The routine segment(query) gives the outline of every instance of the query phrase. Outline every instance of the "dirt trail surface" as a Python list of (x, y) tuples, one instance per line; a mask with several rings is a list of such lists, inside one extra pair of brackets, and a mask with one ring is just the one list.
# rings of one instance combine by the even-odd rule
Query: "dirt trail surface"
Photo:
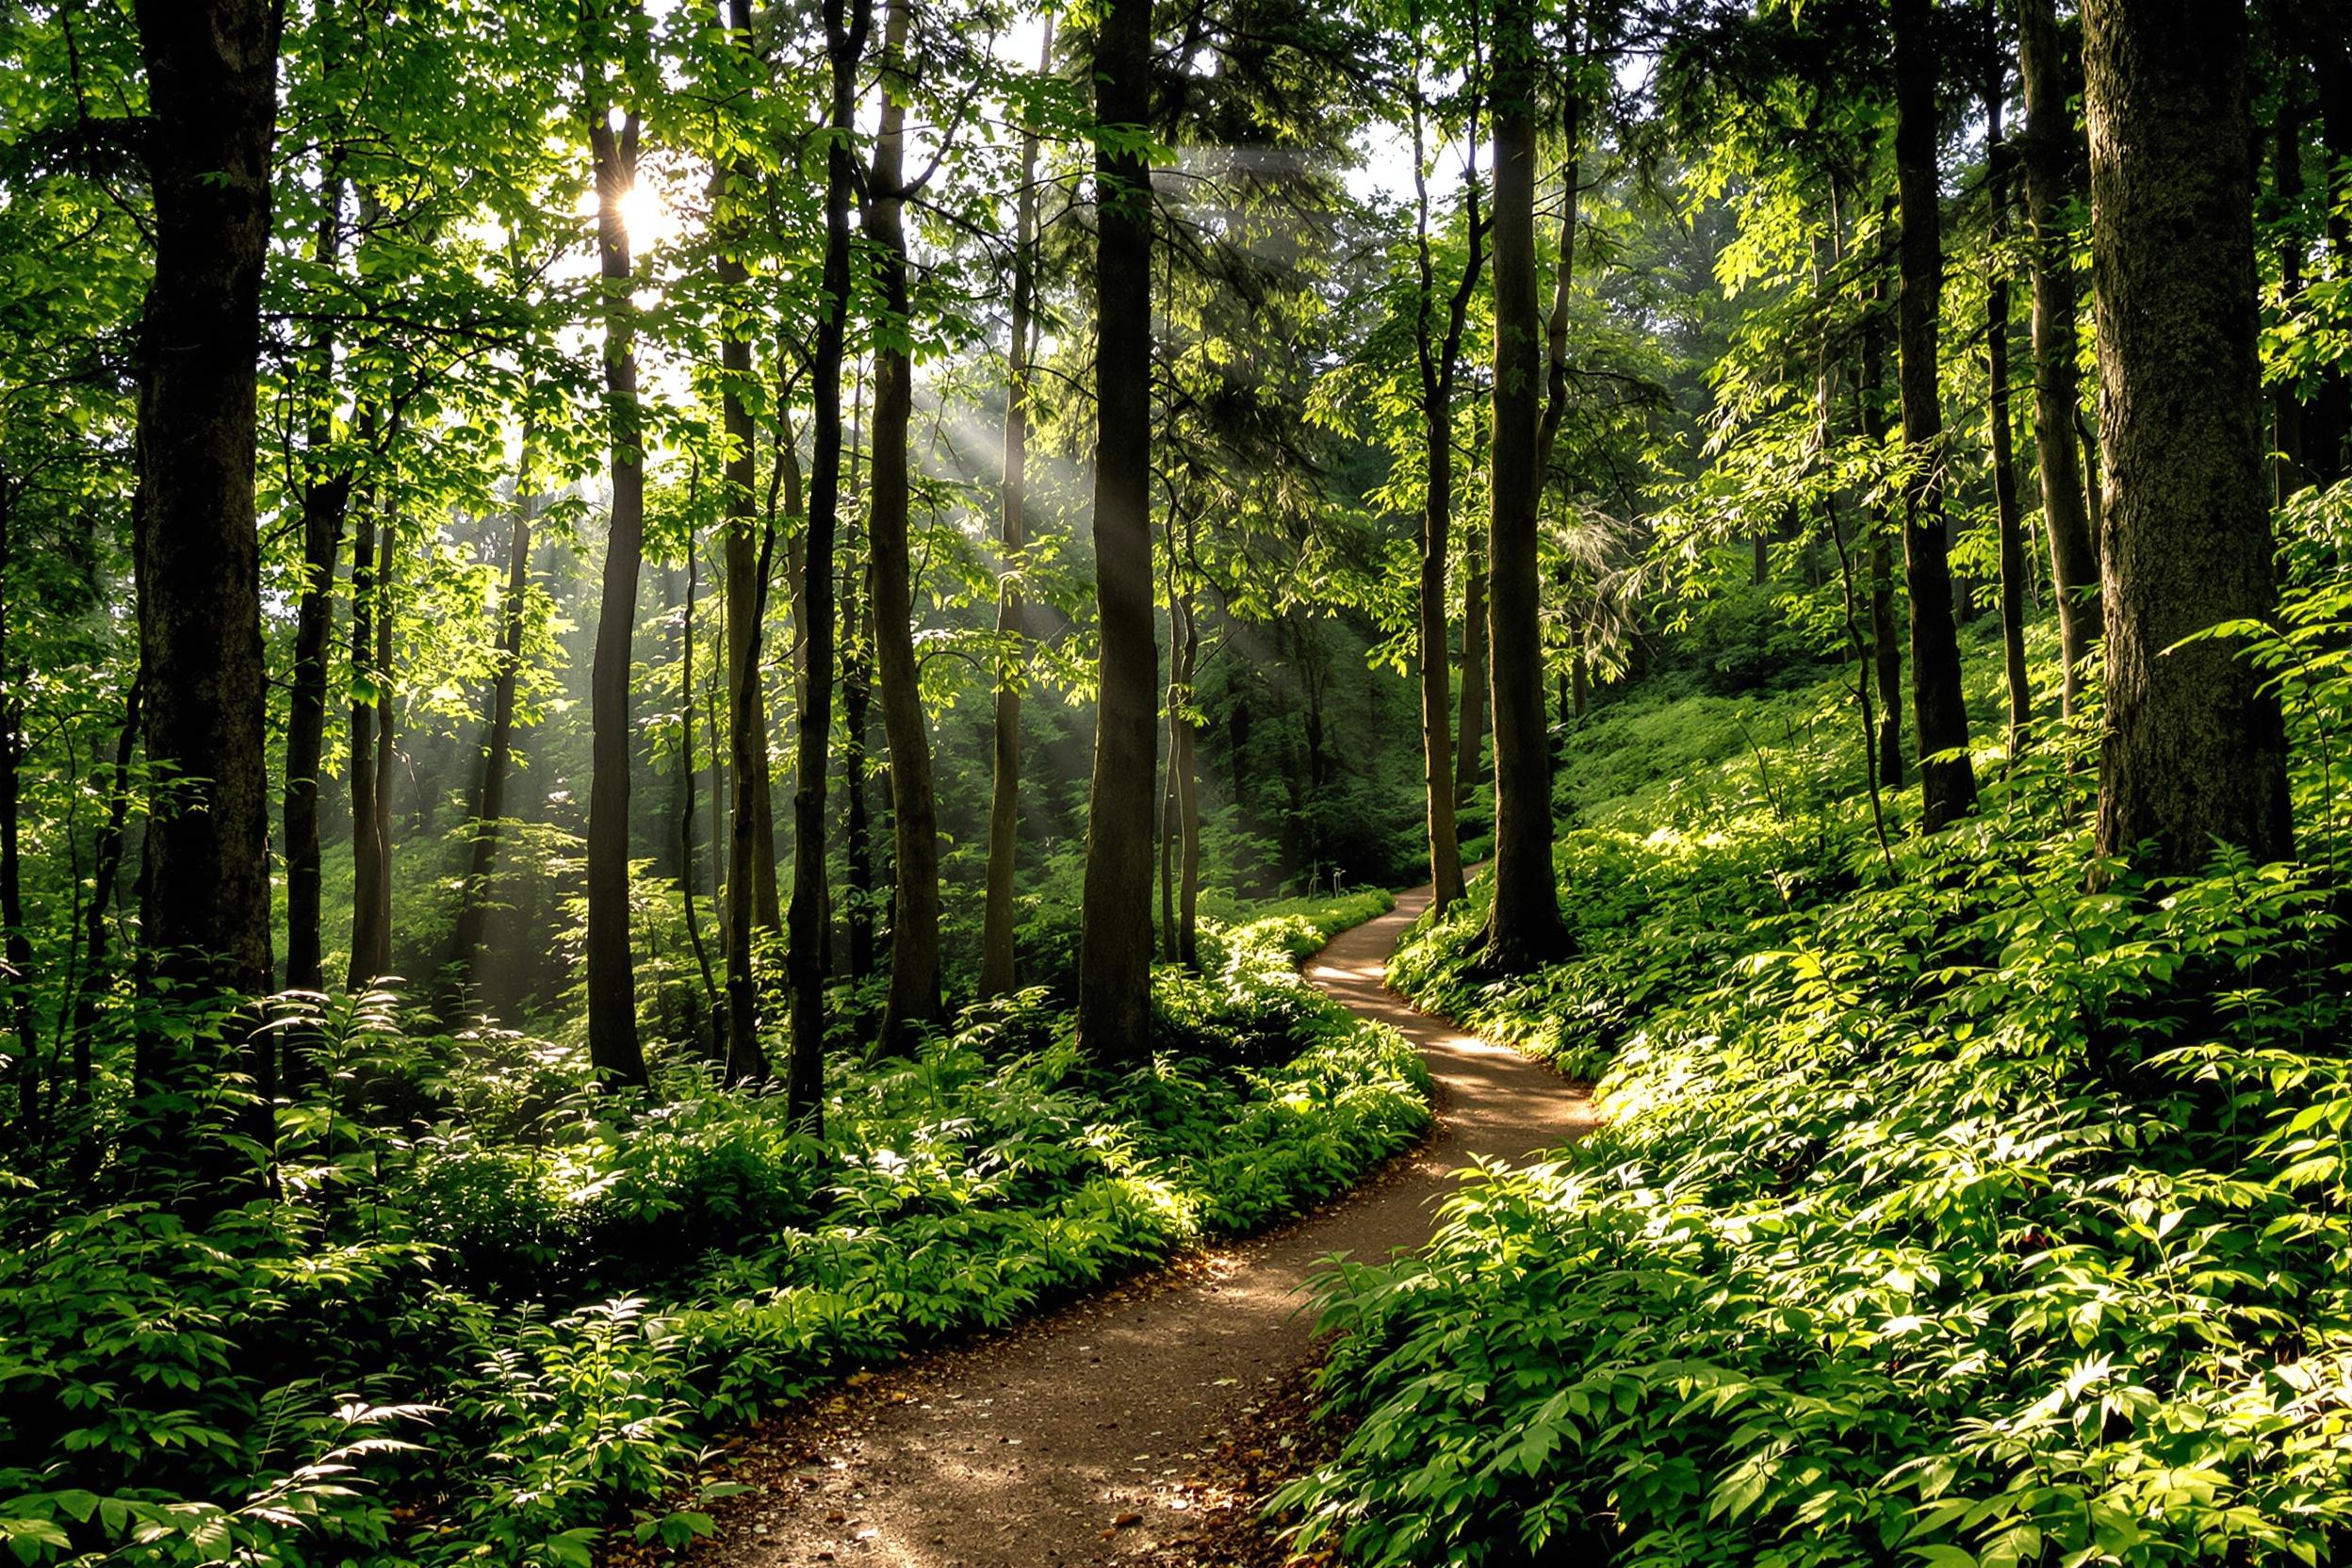
[(1071, 1568), (1093, 1563), (1235, 1564), (1280, 1560), (1280, 1553), (1251, 1526), (1260, 1484), (1296, 1468), (1304, 1452), (1298, 1413), (1315, 1347), (1301, 1286), (1333, 1252), (1378, 1260), (1428, 1240), (1436, 1205), (1472, 1155), (1520, 1156), (1577, 1135), (1592, 1124), (1583, 1092), (1518, 1054), (1417, 1012), (1384, 988), (1386, 956), (1430, 896), (1427, 888), (1400, 896), (1394, 912), (1342, 934), (1307, 965), (1310, 979), (1355, 1011), (1396, 1027), (1424, 1048), (1438, 1091), (1433, 1133), (1349, 1195), (1266, 1235), (1190, 1256), (1022, 1326), (858, 1381), (837, 1396), (748, 1435), (729, 1478), (752, 1488), (717, 1508), (718, 1537), (694, 1554), (699, 1563), (787, 1568), (829, 1562), (869, 1568)]

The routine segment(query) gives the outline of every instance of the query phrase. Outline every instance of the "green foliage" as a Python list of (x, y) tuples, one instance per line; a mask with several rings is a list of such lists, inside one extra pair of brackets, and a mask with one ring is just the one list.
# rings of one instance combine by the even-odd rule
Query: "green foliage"
[(995, 1324), (1204, 1235), (1256, 1227), (1338, 1189), (1427, 1125), (1429, 1084), (1416, 1054), (1394, 1032), (1359, 1023), (1297, 975), (1295, 955), (1389, 905), (1384, 893), (1290, 904), (1217, 932), (1214, 975), (1162, 974), (1158, 995), (1169, 1044), (1150, 1066), (1119, 1078), (1086, 1069), (1038, 992), (977, 1010), (913, 1058), (835, 1068), (823, 1145), (792, 1129), (779, 1095), (723, 1092), (689, 1074), (671, 1099), (582, 1095), (570, 1053), (510, 1037), (406, 1040), (381, 994), (288, 1018), (329, 1087), (283, 1112), (284, 1189), (200, 1224), (151, 1203), (76, 1204), (70, 1186), (16, 1182), (0, 1216), (0, 1529), (23, 1564), (491, 1560), (581, 1568), (612, 1530), (678, 1546), (710, 1527), (689, 1493), (705, 1433), (952, 1332)]
[[(1404, 987), (1590, 1071), (1605, 1063), (1602, 1132), (1537, 1164), (1484, 1168), (1451, 1202), (1427, 1255), (1330, 1275), (1321, 1304), (1341, 1338), (1322, 1386), (1354, 1427), (1341, 1456), (1286, 1490), (1304, 1544), (1337, 1544), (1363, 1564), (1513, 1562), (1589, 1553), (1621, 1564), (2127, 1563), (2333, 1561), (2352, 1523), (2352, 1478), (2337, 1408), (2352, 1348), (2344, 1147), (2352, 1096), (2341, 1052), (2347, 972), (2334, 896), (2311, 865), (2256, 866), (2224, 854), (2199, 879), (2089, 893), (2089, 731), (2048, 727), (1988, 792), (1982, 815), (1879, 864), (1846, 798), (1801, 810), (1755, 803), (1703, 831), (1585, 829), (1560, 851), (1581, 953), (1528, 983), (1482, 988), (1463, 965), (1477, 911), (1420, 931), (1397, 972)], [(2296, 807), (2309, 841), (2332, 846), (2344, 823), (2319, 761), (2343, 701), (2340, 598), (2326, 585), (2300, 592), (2257, 653), (2289, 683), (2304, 759)], [(1801, 743), (1765, 743), (1766, 765), (1802, 779)]]

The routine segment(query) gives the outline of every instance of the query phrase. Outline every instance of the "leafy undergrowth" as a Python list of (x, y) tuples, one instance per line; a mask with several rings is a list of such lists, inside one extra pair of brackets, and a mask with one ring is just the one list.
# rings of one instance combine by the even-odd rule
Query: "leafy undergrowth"
[(1416, 993), (1587, 1069), (1604, 1063), (1605, 1130), (1537, 1165), (1487, 1168), (1452, 1200), (1427, 1256), (1331, 1275), (1321, 1304), (1342, 1337), (1321, 1386), (1352, 1430), (1341, 1454), (1282, 1493), (1301, 1536), (1365, 1564), (1605, 1560), (1617, 1564), (2151, 1564), (2343, 1561), (2352, 1546), (2352, 1248), (2344, 1157), (2352, 1086), (2343, 1048), (2352, 977), (2326, 874), (2344, 837), (2317, 730), (2347, 707), (2336, 601), (2298, 600), (2262, 658), (2286, 683), (2301, 745), (2296, 804), (2310, 864), (2258, 866), (2223, 858), (2200, 879), (2090, 893), (2088, 730), (2048, 732), (1988, 790), (1981, 816), (1931, 842), (1895, 842), (1891, 875), (1854, 798), (1796, 811), (1762, 796), (1705, 821), (1573, 834), (1560, 857), (1580, 955), (1527, 983), (1482, 988), (1467, 962), (1478, 910), (1420, 931), (1400, 974)]
[(1362, 1024), (1309, 988), (1291, 965), (1298, 946), (1387, 906), (1384, 895), (1358, 895), (1207, 934), (1203, 978), (1165, 972), (1156, 986), (1160, 1050), (1149, 1067), (1119, 1076), (1086, 1070), (1039, 995), (976, 1011), (915, 1058), (837, 1071), (822, 1144), (790, 1128), (777, 1096), (708, 1093), (635, 1101), (553, 1092), (577, 1068), (500, 1041), (498, 1068), (460, 1063), (428, 1083), (383, 1005), (349, 1006), (329, 1020), (325, 1054), (351, 1092), (351, 1113), (283, 1129), (309, 1161), (286, 1167), (283, 1198), (237, 1208), (198, 1233), (152, 1203), (81, 1206), (27, 1185), (0, 1209), (12, 1245), (0, 1258), (0, 1530), (19, 1561), (584, 1563), (604, 1531), (679, 1544), (709, 1527), (703, 1514), (655, 1507), (694, 1466), (704, 1434), (951, 1331), (994, 1324), (1204, 1234), (1259, 1226), (1338, 1189), (1428, 1124), (1428, 1082), (1417, 1054), (1395, 1032)]

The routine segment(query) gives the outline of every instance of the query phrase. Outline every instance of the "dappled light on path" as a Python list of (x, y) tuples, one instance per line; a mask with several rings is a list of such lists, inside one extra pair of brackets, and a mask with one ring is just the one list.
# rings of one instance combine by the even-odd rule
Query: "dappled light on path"
[(721, 1534), (700, 1559), (779, 1568), (835, 1562), (886, 1568), (1039, 1568), (1102, 1562), (1216, 1563), (1261, 1560), (1239, 1550), (1232, 1517), (1217, 1529), (1204, 1514), (1248, 1508), (1202, 1479), (1217, 1456), (1250, 1439), (1251, 1423), (1315, 1353), (1303, 1284), (1332, 1253), (1375, 1260), (1426, 1241), (1437, 1204), (1473, 1157), (1521, 1157), (1588, 1131), (1592, 1114), (1582, 1091), (1512, 1052), (1416, 1013), (1384, 988), (1386, 956), (1429, 900), (1426, 889), (1401, 896), (1395, 911), (1338, 937), (1306, 968), (1310, 979), (1355, 1011), (1397, 1027), (1425, 1050), (1438, 1091), (1432, 1134), (1349, 1195), (1269, 1235), (1189, 1258), (1013, 1331), (921, 1360), (868, 1381), (751, 1440), (750, 1492), (721, 1511)]

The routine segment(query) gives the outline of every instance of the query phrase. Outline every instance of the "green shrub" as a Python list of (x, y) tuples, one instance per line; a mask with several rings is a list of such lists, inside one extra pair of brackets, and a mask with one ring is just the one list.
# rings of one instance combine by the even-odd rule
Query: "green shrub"
[[(2260, 867), (2224, 857), (2199, 879), (2089, 893), (2090, 728), (2044, 727), (2020, 761), (1987, 770), (1980, 816), (1883, 859), (1852, 791), (1801, 810), (1758, 798), (1654, 832), (1595, 827), (1568, 836), (1560, 856), (1578, 956), (1527, 981), (1481, 986), (1470, 962), (1477, 908), (1419, 929), (1396, 972), (1409, 990), (1603, 1078), (1606, 1128), (1531, 1166), (1490, 1166), (1452, 1201), (1426, 1256), (1336, 1270), (1322, 1286), (1325, 1322), (1343, 1330), (1321, 1388), (1353, 1426), (1341, 1455), (1285, 1490), (1301, 1541), (1369, 1564), (1605, 1560), (1617, 1564), (2173, 1564), (2341, 1560), (2351, 1535), (2352, 1218), (2344, 1152), (2352, 1091), (2343, 1048), (2352, 985), (2327, 866), (2344, 835), (2322, 727), (2347, 706), (2333, 639), (2307, 629), (2343, 616), (2298, 597), (2259, 655), (2286, 679), (2300, 740), (2296, 805), (2311, 864)], [(1808, 772), (1788, 743), (1766, 751), (1785, 780)]]
[(824, 1144), (792, 1129), (778, 1095), (718, 1091), (699, 1070), (673, 1065), (670, 1098), (580, 1095), (563, 1087), (562, 1052), (512, 1038), (404, 1041), (384, 997), (364, 998), (301, 1021), (335, 1092), (283, 1115), (284, 1193), (233, 1208), (200, 1230), (154, 1204), (77, 1205), (71, 1191), (19, 1178), (0, 1204), (0, 1529), (19, 1562), (505, 1562), (586, 1568), (594, 1543), (616, 1530), (676, 1546), (710, 1528), (699, 1503), (675, 1504), (710, 1430), (954, 1331), (995, 1324), (1206, 1234), (1257, 1226), (1337, 1189), (1427, 1126), (1429, 1085), (1416, 1054), (1394, 1032), (1359, 1023), (1298, 977), (1289, 954), (1301, 941), (1387, 906), (1361, 893), (1217, 931), (1213, 976), (1163, 972), (1155, 989), (1170, 1049), (1124, 1075), (1087, 1067), (1038, 991), (983, 1006), (912, 1058), (833, 1067)]

